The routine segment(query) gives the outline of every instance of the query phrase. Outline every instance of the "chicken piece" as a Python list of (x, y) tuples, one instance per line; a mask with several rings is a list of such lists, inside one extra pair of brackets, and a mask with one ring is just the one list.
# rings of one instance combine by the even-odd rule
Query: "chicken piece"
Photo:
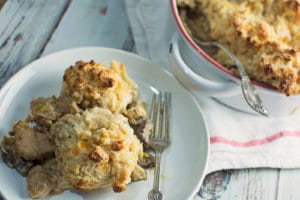
[(50, 97), (46, 97), (48, 98), (40, 97), (32, 100), (31, 103), (31, 109), (32, 113), (28, 116), (27, 121), (35, 122), (39, 125), (49, 129), (52, 124), (60, 117), (65, 114), (74, 114), (80, 112), (81, 112), (81, 110), (78, 106), (76, 102), (70, 97), (57, 97), (54, 96)]
[(71, 188), (71, 185), (64, 178), (60, 172), (57, 162), (53, 157), (52, 159), (48, 159), (44, 164), (34, 166), (29, 172), (27, 178), (27, 191), (31, 198), (43, 198), (49, 195), (50, 194), (54, 194), (59, 193), (65, 190), (66, 189)]
[(32, 114), (36, 115), (52, 120), (56, 120), (61, 114), (59, 111), (58, 113), (55, 107), (57, 100), (58, 99), (54, 96), (46, 98), (42, 97), (41, 97), (34, 99), (31, 102), (31, 106)]
[(56, 108), (62, 115), (67, 114), (74, 114), (82, 112), (82, 110), (78, 105), (76, 101), (71, 97), (59, 97), (56, 103)]
[(41, 166), (39, 165), (37, 165), (31, 169), (28, 174), (27, 179), (27, 191), (31, 198), (43, 198), (47, 196), (48, 196), (51, 191), (55, 186), (55, 182), (52, 180), (51, 175), (48, 171)]
[(23, 121), (20, 121), (15, 124), (13, 128), (15, 137), (15, 144), (17, 153), (21, 156), (26, 160), (40, 160), (53, 154), (54, 152), (54, 148), (52, 144), (51, 144), (47, 135), (47, 134), (38, 131), (33, 128), (29, 127), (28, 123)]
[(34, 162), (32, 161), (28, 161), (23, 158), (18, 154), (16, 150), (15, 141), (13, 136), (6, 136), (2, 139), (4, 140), (1, 142), (0, 150), (3, 161), (5, 162), (7, 166), (11, 168), (15, 168), (22, 176), (26, 176), (31, 167), (34, 166)]

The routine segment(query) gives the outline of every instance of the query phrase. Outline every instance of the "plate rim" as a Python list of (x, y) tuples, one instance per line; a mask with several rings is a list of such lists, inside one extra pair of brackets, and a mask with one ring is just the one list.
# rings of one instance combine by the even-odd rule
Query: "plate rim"
[[(202, 184), (207, 172), (209, 159), (210, 155), (210, 150), (209, 133), (207, 124), (206, 119), (203, 113), (203, 111), (199, 103), (191, 92), (184, 88), (178, 81), (173, 74), (153, 61), (149, 59), (132, 52), (129, 52), (124, 50), (107, 47), (87, 46), (82, 47), (70, 48), (53, 52), (42, 56), (37, 58), (26, 64), (9, 78), (2, 86), (0, 90), (0, 104), (3, 104), (2, 100), (6, 95), (11, 86), (21, 77), (21, 75), (31, 68), (37, 63), (49, 58), (54, 57), (60, 54), (66, 54), (71, 53), (75, 51), (86, 51), (91, 50), (102, 51), (113, 52), (130, 58), (139, 60), (143, 62), (146, 62), (152, 65), (159, 70), (161, 70), (174, 81), (178, 83), (178, 85), (181, 89), (186, 91), (191, 99), (197, 107), (197, 109), (200, 114), (203, 125), (205, 132), (204, 136), (205, 140), (205, 145), (207, 146), (205, 155), (205, 159), (202, 160), (206, 163), (204, 165), (202, 174), (199, 176), (200, 178), (194, 188), (193, 192), (189, 195), (187, 194), (188, 198), (186, 199), (191, 199), (196, 195), (200, 188), (201, 184)], [(3, 193), (1, 194), (5, 197)]]

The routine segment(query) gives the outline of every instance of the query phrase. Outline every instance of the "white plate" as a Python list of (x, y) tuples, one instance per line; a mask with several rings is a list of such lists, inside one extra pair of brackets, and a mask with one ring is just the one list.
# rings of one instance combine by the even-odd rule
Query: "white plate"
[[(148, 102), (153, 92), (160, 90), (166, 90), (171, 92), (173, 97), (172, 118), (172, 144), (163, 154), (162, 159), (161, 174), (161, 189), (163, 192), (166, 200), (182, 200), (191, 198), (198, 190), (203, 179), (208, 159), (209, 145), (206, 124), (200, 108), (192, 96), (167, 72), (163, 70), (157, 65), (145, 59), (133, 54), (119, 50), (106, 48), (90, 47), (67, 50), (52, 54), (35, 61), (24, 68), (11, 78), (0, 91), (0, 137), (7, 135), (14, 121), (24, 119), (30, 111), (29, 105), (32, 98), (42, 96), (58, 95), (60, 90), (64, 70), (78, 60), (90, 61), (91, 59), (108, 65), (112, 59), (117, 60), (126, 65), (129, 76), (133, 78), (138, 84), (140, 88), (140, 96)], [(153, 178), (153, 170), (148, 172), (148, 179), (145, 181), (141, 181), (129, 184), (126, 191), (121, 193), (114, 193), (111, 188), (103, 190), (98, 190), (87, 193), (80, 193), (72, 191), (66, 191), (61, 194), (49, 197), (48, 199), (70, 199), (74, 200), (81, 199), (121, 200), (140, 200), (147, 199), (147, 193), (152, 188)], [(0, 189), (2, 193), (8, 199), (29, 199), (26, 189), (26, 179), (22, 177), (14, 170), (8, 168), (0, 158)]]

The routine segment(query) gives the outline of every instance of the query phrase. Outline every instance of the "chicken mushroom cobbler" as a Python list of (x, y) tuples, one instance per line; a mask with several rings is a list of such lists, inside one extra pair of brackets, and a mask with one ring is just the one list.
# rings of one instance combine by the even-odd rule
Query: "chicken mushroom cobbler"
[(10, 167), (15, 169), (26, 178), (28, 195), (33, 198), (42, 198), (52, 194), (56, 194), (68, 189), (73, 189), (86, 192), (96, 189), (110, 187), (116, 192), (124, 191), (128, 183), (139, 180), (146, 180), (146, 167), (153, 167), (154, 163), (151, 154), (146, 153), (148, 137), (152, 130), (152, 124), (146, 113), (146, 105), (138, 96), (138, 85), (127, 74), (125, 65), (113, 60), (109, 68), (94, 61), (87, 62), (79, 61), (66, 69), (63, 78), (60, 96), (40, 97), (31, 100), (31, 111), (25, 119), (16, 122), (12, 127), (8, 136), (4, 136), (0, 148), (3, 161)]
[[(199, 40), (206, 41), (217, 41), (226, 48), (232, 51), (245, 67), (248, 74), (254, 80), (267, 84), (286, 96), (300, 95), (300, 0), (196, 0), (176, 0), (180, 17), (185, 28), (189, 34), (195, 41)], [(239, 72), (229, 56), (223, 51), (219, 49), (206, 50), (216, 61), (233, 72), (234, 74), (239, 75)]]

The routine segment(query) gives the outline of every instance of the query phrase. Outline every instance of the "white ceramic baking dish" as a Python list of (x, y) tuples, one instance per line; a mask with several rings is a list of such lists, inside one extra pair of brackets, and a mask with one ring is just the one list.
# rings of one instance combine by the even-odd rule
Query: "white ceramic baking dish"
[[(176, 3), (176, 0), (170, 0), (170, 3), (173, 20), (177, 28), (177, 30), (171, 39), (169, 51), (169, 60), (173, 73), (183, 86), (192, 92), (196, 97), (205, 95), (214, 98), (220, 102), (233, 108), (250, 113), (254, 113), (247, 104), (243, 97), (240, 85), (240, 78), (232, 73), (231, 71), (218, 63), (208, 55), (194, 42), (185, 29), (180, 19)], [(272, 116), (283, 116), (295, 114), (300, 112), (300, 95), (292, 96), (288, 97), (284, 94), (280, 93), (269, 86), (258, 82), (254, 82), (257, 91)]]

